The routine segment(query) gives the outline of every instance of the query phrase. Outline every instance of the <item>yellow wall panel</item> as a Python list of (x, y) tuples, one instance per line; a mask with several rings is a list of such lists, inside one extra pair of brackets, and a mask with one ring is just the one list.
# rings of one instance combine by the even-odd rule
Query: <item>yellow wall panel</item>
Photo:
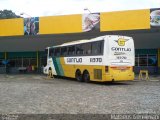
[(24, 33), (24, 27), (23, 18), (18, 18), (14, 19), (6, 19), (0, 20), (0, 36), (10, 36), (19, 35), (23, 35)]
[(147, 10), (141, 10), (125, 11), (113, 12), (101, 13), (100, 18), (101, 21), (100, 26), (101, 31), (110, 31), (121, 30), (125, 30), (142, 29), (150, 29), (150, 11), (149, 9)]
[(52, 34), (57, 33), (69, 33), (82, 32), (82, 16), (80, 15), (66, 15), (64, 16), (56, 16), (44, 17), (40, 17), (39, 20), (39, 24), (40, 28), (39, 26), (40, 30), (39, 28), (39, 34), (50, 34), (54, 33)]

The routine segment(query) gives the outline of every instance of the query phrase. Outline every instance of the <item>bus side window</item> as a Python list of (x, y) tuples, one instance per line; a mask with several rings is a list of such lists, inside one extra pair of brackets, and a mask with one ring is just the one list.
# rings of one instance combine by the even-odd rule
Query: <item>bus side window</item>
[(87, 43), (86, 46), (86, 54), (89, 55), (91, 54), (91, 43)]
[(92, 45), (92, 54), (97, 55), (99, 55), (103, 53), (103, 43), (105, 42), (101, 41), (97, 41), (99, 42), (93, 42)]
[(75, 55), (75, 46), (70, 46), (68, 49), (68, 55), (72, 55), (70, 56)]
[(91, 53), (91, 43), (84, 43), (83, 45), (82, 43), (83, 53), (85, 55), (90, 55)]
[(82, 45), (76, 45), (76, 55), (82, 55), (83, 53)]
[(61, 54), (62, 56), (66, 56), (67, 54), (67, 47), (62, 47), (61, 50)]
[(55, 48), (54, 53), (54, 54), (56, 57), (60, 56), (60, 48)]
[(95, 55), (96, 55), (98, 50), (96, 49), (98, 49), (97, 46), (96, 42), (93, 42), (92, 45), (92, 54)]
[(48, 49), (45, 49), (45, 56), (48, 57), (49, 56), (48, 53)]
[(49, 48), (49, 57), (52, 57), (54, 54), (54, 49), (53, 48)]
[(89, 49), (87, 52), (87, 54), (91, 54), (91, 50)]
[(104, 41), (100, 41), (100, 54), (103, 54), (103, 51), (104, 47), (103, 49), (104, 45)]

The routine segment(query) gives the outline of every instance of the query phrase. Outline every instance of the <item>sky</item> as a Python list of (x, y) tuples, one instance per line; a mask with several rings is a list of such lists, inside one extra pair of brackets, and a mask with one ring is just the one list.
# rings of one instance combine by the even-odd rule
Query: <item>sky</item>
[[(99, 12), (108, 12), (113, 11), (130, 10), (141, 9), (156, 8), (160, 8), (160, 0), (0, 0), (0, 10), (5, 10), (3, 9), (11, 10), (17, 14), (18, 15), (19, 15), (24, 12), (23, 17), (33, 16), (31, 17), (46, 16), (64, 15), (73, 14), (82, 14), (90, 11), (90, 12), (94, 13)], [(87, 8), (90, 10), (88, 11), (83, 9)]]

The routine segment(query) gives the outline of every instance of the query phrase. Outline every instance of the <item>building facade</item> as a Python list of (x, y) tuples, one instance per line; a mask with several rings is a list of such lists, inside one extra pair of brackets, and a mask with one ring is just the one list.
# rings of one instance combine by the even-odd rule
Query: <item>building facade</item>
[(55, 16), (39, 17), (21, 18), (13, 19), (6, 19), (0, 20), (0, 73), (5, 73), (7, 68), (8, 68), (7, 72), (13, 73), (17, 73), (24, 69), (28, 72), (32, 71), (41, 72), (43, 67), (46, 63), (45, 48), (48, 46), (58, 45), (63, 43), (77, 40), (88, 39), (104, 35), (125, 35), (133, 37), (135, 44), (135, 72), (138, 73), (140, 69), (148, 69), (150, 73), (156, 74), (159, 73), (160, 59), (160, 9), (145, 9), (143, 10), (137, 10), (121, 11), (113, 12), (93, 13), (89, 13), (73, 15)]

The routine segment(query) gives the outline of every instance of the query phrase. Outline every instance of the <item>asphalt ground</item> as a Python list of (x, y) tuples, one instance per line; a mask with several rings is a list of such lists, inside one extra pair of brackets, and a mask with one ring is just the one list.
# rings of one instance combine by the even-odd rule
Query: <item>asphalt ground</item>
[(160, 76), (151, 76), (149, 80), (138, 80), (138, 76), (134, 81), (127, 81), (115, 83), (99, 83), (95, 82), (89, 83), (84, 83), (78, 82), (72, 79), (66, 79), (58, 78), (50, 79), (43, 75), (36, 75), (24, 74), (10, 75), (0, 74), (0, 114), (59, 114), (63, 113), (70, 114), (84, 114), (88, 113), (95, 114), (142, 114), (146, 113), (153, 114), (160, 114)]

